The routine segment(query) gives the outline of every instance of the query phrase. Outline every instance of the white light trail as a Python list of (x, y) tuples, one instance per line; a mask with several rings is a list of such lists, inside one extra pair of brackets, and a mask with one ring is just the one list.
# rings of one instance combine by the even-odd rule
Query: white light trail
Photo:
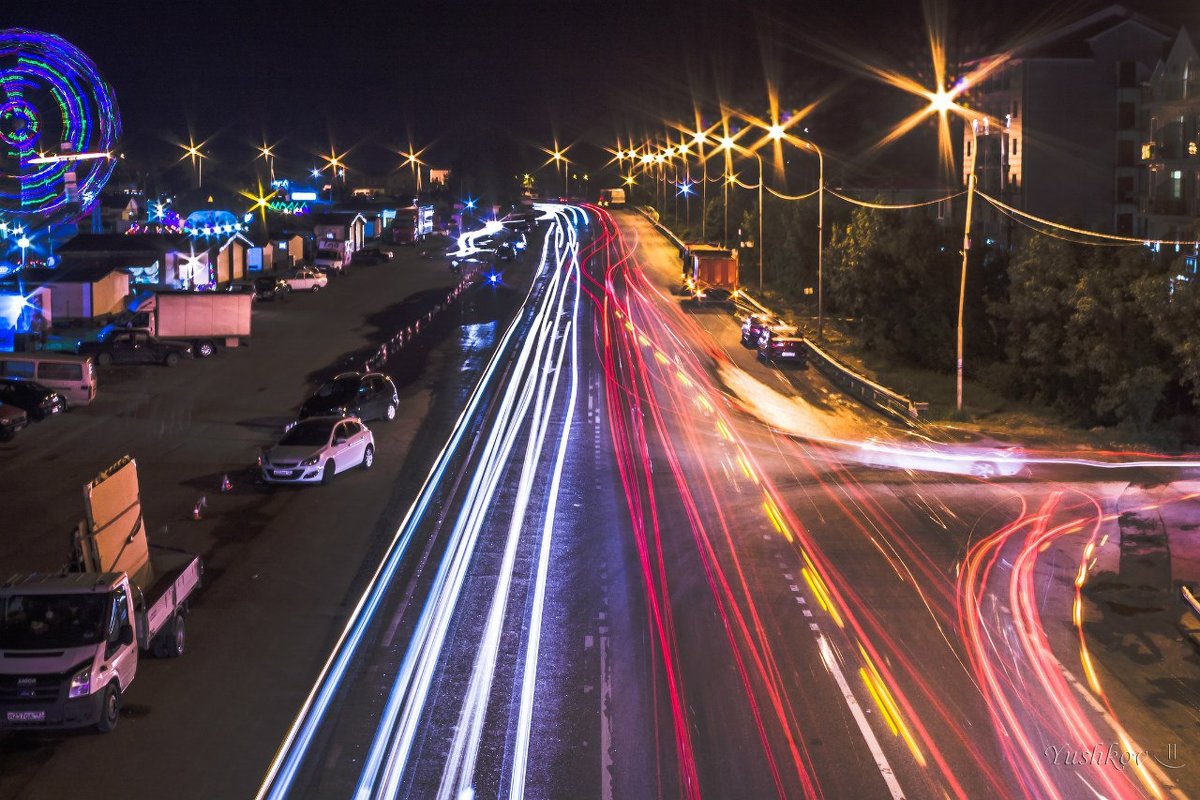
[[(494, 375), (504, 361), (520, 322), (519, 317), (510, 324), (456, 422), (451, 437), (438, 455), (413, 504), (408, 510), (376, 572), (355, 607), (345, 627), (270, 765), (256, 796), (259, 800), (283, 798), (287, 795), (328, 708), (344, 679), (349, 665), (380, 603), (389, 590), (396, 571), (406, 555), (414, 533), (435, 494), (439, 482), (466, 435), (475, 432), (474, 421)], [(526, 303), (535, 290), (531, 284)]]
[(574, 289), (573, 309), (577, 312), (579, 287), (562, 268), (567, 259), (577, 269), (575, 231), (559, 218), (547, 238), (538, 274), (545, 273), (551, 239), (556, 244), (556, 263), (535, 316), (530, 335), (522, 342), (494, 421), (487, 431), (482, 452), (426, 603), (391, 691), (357, 785), (355, 797), (395, 797), (406, 774), (412, 743), (417, 733), (475, 549), (489, 515), (498, 482), (510, 463), (513, 450), (532, 413), (532, 428), (501, 569), (451, 750), (443, 771), (440, 796), (451, 797), (470, 791), (501, 635), (517, 542), (522, 529), (537, 460), (529, 457), (543, 447), (563, 362), (569, 345), (566, 333), (574, 328), (573, 318), (565, 329), (559, 324), (569, 290)]

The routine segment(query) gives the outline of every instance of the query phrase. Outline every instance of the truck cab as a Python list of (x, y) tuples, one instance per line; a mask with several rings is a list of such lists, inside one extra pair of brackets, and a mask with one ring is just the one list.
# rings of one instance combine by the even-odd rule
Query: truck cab
[(135, 678), (138, 664), (134, 621), (137, 617), (133, 591), (125, 573), (77, 574), (14, 576), (4, 583), (0, 601), (0, 725), (6, 728), (35, 727), (83, 727), (95, 725), (104, 732), (116, 726), (122, 694)]

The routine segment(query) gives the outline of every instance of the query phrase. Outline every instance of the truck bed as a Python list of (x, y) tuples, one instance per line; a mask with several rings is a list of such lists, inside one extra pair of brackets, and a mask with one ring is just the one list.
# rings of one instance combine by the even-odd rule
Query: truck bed
[(145, 629), (137, 632), (140, 647), (146, 648), (171, 618), (179, 607), (185, 603), (200, 585), (203, 570), (200, 558), (192, 554), (170, 548), (151, 546), (151, 560), (156, 578), (153, 584), (145, 590), (143, 596), (146, 604)]
[(157, 335), (161, 338), (173, 338), (186, 339), (200, 337), (248, 337), (251, 332), (251, 309), (252, 295), (244, 293), (216, 292), (160, 292), (156, 294), (157, 314)]

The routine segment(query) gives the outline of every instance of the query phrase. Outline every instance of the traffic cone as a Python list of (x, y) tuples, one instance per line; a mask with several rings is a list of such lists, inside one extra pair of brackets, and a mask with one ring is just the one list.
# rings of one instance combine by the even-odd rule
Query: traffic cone
[(201, 520), (203, 517), (203, 511), (206, 507), (206, 498), (202, 495), (199, 500), (195, 504), (192, 513), (192, 520)]
[(220, 490), (222, 493), (226, 493), (232, 490), (233, 486), (231, 482), (227, 473), (223, 475), (220, 486)]

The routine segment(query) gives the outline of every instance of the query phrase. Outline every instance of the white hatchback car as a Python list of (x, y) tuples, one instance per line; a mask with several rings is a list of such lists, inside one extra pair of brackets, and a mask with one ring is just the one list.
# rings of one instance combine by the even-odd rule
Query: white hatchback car
[(260, 466), (263, 479), (269, 483), (331, 483), (335, 474), (360, 466), (369, 470), (374, 462), (374, 441), (372, 432), (356, 417), (315, 417), (298, 422), (286, 432), (275, 445), (265, 450), (260, 457)]
[(871, 439), (860, 445), (855, 460), (865, 466), (974, 476), (984, 480), (1028, 474), (1028, 465), (1025, 451), (1018, 447), (987, 446), (952, 443), (935, 443), (930, 441), (894, 442)]
[(310, 291), (315, 292), (328, 285), (328, 277), (325, 273), (309, 268), (301, 268), (293, 275), (284, 279), (292, 291)]

